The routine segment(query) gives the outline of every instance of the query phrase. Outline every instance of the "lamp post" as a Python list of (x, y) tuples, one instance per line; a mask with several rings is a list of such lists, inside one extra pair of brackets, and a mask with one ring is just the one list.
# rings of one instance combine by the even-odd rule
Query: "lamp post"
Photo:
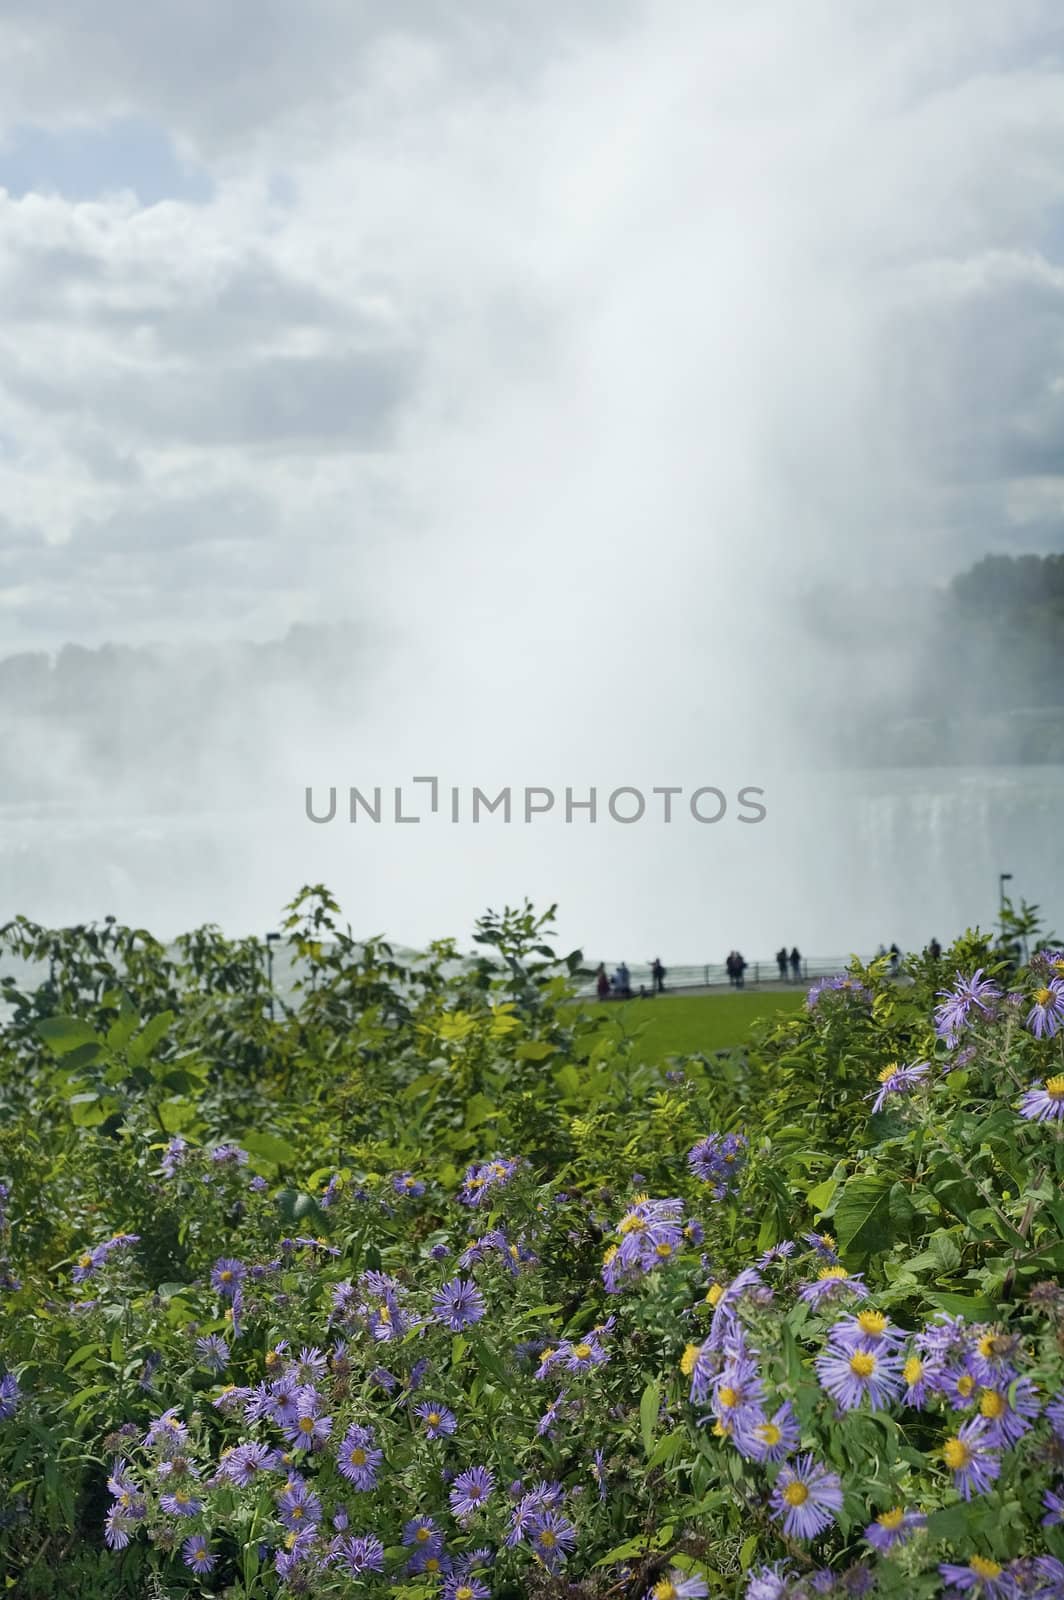
[(1011, 880), (1013, 875), (1009, 872), (1003, 872), (999, 874), (999, 910), (1003, 917), (1006, 899), (1005, 890), (1005, 883)]
[(273, 977), (273, 944), (281, 939), (281, 934), (277, 932), (269, 932), (266, 936), (266, 947), (269, 996), (269, 1008), (271, 1021), (275, 1020), (275, 1007)]

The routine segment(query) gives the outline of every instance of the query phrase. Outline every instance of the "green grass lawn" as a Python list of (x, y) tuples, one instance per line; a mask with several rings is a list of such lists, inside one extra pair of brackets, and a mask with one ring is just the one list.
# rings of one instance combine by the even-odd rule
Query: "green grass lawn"
[(602, 1013), (630, 1032), (641, 1027), (646, 1029), (641, 1036), (647, 1060), (660, 1060), (671, 1054), (709, 1053), (743, 1044), (754, 1021), (777, 1013), (798, 1010), (806, 996), (803, 990), (774, 993), (729, 993), (718, 995), (670, 996), (622, 1002), (586, 1002), (590, 1014)]

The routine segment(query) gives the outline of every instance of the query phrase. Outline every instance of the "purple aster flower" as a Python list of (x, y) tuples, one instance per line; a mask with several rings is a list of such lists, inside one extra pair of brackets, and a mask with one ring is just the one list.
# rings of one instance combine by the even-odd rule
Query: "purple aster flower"
[(249, 1181), (248, 1187), (250, 1191), (258, 1193), (265, 1192), (268, 1187), (267, 1180), (262, 1175), (254, 1175)]
[(819, 1011), (829, 995), (839, 995), (843, 1003), (853, 1000), (862, 1003), (870, 1004), (873, 998), (871, 991), (856, 979), (846, 974), (839, 974), (832, 977), (824, 977), (815, 981), (808, 990), (805, 1003), (807, 1009), (811, 1012)]
[(187, 1141), (179, 1136), (174, 1136), (170, 1140), (161, 1160), (161, 1172), (168, 1178), (173, 1177), (183, 1161), (188, 1149)]
[(249, 1158), (247, 1152), (233, 1142), (227, 1142), (210, 1149), (210, 1161), (216, 1165), (230, 1164), (235, 1165), (247, 1165)]
[(865, 1538), (878, 1552), (885, 1553), (902, 1541), (913, 1531), (926, 1525), (927, 1519), (924, 1515), (907, 1512), (901, 1507), (895, 1507), (877, 1516), (865, 1530)]
[(737, 1179), (745, 1160), (748, 1142), (743, 1134), (711, 1134), (699, 1141), (688, 1153), (687, 1161), (692, 1174), (710, 1186), (714, 1198), (720, 1200), (725, 1198)]
[(605, 1466), (605, 1458), (602, 1449), (595, 1449), (590, 1467), (590, 1472), (598, 1488), (599, 1500), (603, 1501), (607, 1498), (608, 1488), (608, 1481)]
[(453, 1574), (445, 1578), (442, 1591), (442, 1600), (488, 1600), (492, 1592), (486, 1582), (470, 1573)]
[(528, 1526), (529, 1542), (548, 1572), (553, 1573), (562, 1567), (575, 1545), (577, 1534), (574, 1524), (559, 1512), (553, 1509), (546, 1509), (534, 1516)]
[(247, 1270), (243, 1263), (233, 1258), (219, 1258), (211, 1269), (210, 1280), (213, 1287), (223, 1296), (233, 1299), (246, 1275)]
[(862, 1274), (851, 1274), (839, 1265), (825, 1267), (819, 1272), (816, 1280), (803, 1286), (799, 1291), (799, 1298), (807, 1302), (815, 1309), (820, 1309), (823, 1304), (852, 1295), (858, 1298), (868, 1297), (869, 1291), (863, 1280)]
[(943, 1459), (953, 1475), (954, 1486), (964, 1499), (986, 1493), (1000, 1472), (999, 1456), (988, 1441), (989, 1423), (980, 1416), (962, 1425), (954, 1436), (947, 1439), (942, 1450)]
[(300, 1351), (299, 1356), (291, 1361), (286, 1371), (286, 1376), (291, 1378), (300, 1385), (312, 1385), (324, 1378), (328, 1367), (328, 1359), (318, 1347), (303, 1347)]
[(536, 1428), (537, 1436), (554, 1438), (554, 1431), (558, 1418), (565, 1406), (566, 1398), (568, 1393), (567, 1389), (562, 1389), (555, 1399), (539, 1419)]
[(1064, 1442), (1064, 1393), (1060, 1393), (1045, 1407), (1045, 1414), (1054, 1434), (1059, 1441)]
[(202, 1512), (204, 1501), (194, 1494), (191, 1486), (180, 1481), (171, 1493), (161, 1495), (159, 1502), (160, 1508), (169, 1515), (186, 1516), (195, 1516)]
[(882, 1353), (896, 1354), (905, 1340), (905, 1334), (891, 1323), (884, 1313), (871, 1309), (865, 1309), (857, 1313), (844, 1315), (830, 1328), (828, 1336), (831, 1345), (846, 1350), (866, 1349)]
[(385, 1551), (382, 1541), (376, 1535), (349, 1536), (336, 1540), (334, 1547), (335, 1556), (353, 1577), (359, 1577), (370, 1572), (382, 1572), (384, 1567)]
[(416, 1198), (424, 1194), (426, 1186), (424, 1182), (418, 1179), (411, 1173), (407, 1171), (403, 1171), (396, 1174), (392, 1180), (393, 1189), (398, 1194), (409, 1197)]
[(216, 1557), (211, 1554), (206, 1537), (202, 1534), (193, 1534), (186, 1539), (182, 1546), (182, 1560), (197, 1575), (204, 1575), (210, 1572), (216, 1564)]
[(558, 1358), (569, 1372), (580, 1373), (586, 1372), (609, 1361), (609, 1355), (593, 1334), (587, 1339), (576, 1342), (564, 1341), (557, 1351)]
[(1023, 1377), (1014, 1380), (1005, 1387), (982, 1387), (979, 1400), (979, 1414), (988, 1424), (987, 1441), (993, 1448), (1010, 1449), (1030, 1430), (1031, 1423), (1040, 1410), (1036, 1389), (1030, 1379)]
[(136, 1521), (112, 1505), (105, 1518), (104, 1527), (105, 1542), (110, 1550), (123, 1550), (129, 1545), (132, 1533), (136, 1527)]
[(676, 1569), (671, 1569), (646, 1592), (645, 1600), (703, 1600), (708, 1594), (708, 1587), (704, 1580), (696, 1575), (687, 1575)]
[(975, 1555), (964, 1565), (945, 1563), (939, 1565), (939, 1573), (945, 1581), (953, 1586), (954, 1590), (961, 1592), (976, 1588), (982, 1600), (1009, 1600), (1015, 1593), (1011, 1579), (1001, 1565), (993, 1560)]
[(898, 1398), (904, 1386), (901, 1370), (901, 1359), (886, 1349), (874, 1349), (860, 1344), (849, 1347), (832, 1344), (814, 1360), (821, 1385), (834, 1400), (841, 1411), (852, 1411), (867, 1401), (872, 1412), (886, 1409)]
[(879, 1089), (865, 1097), (874, 1100), (872, 1108), (872, 1115), (880, 1113), (893, 1095), (905, 1095), (928, 1078), (930, 1069), (927, 1063), (923, 1062), (903, 1066), (893, 1061), (882, 1069), (878, 1075)]
[(469, 1518), (485, 1504), (494, 1487), (494, 1477), (488, 1468), (478, 1465), (459, 1475), (450, 1489), (449, 1496), (452, 1512), (460, 1521)]
[(1038, 1039), (1054, 1037), (1064, 1021), (1064, 978), (1054, 977), (1043, 987), (1034, 992), (1032, 1006), (1026, 1018), (1026, 1025)]
[(455, 1332), (460, 1332), (482, 1319), (486, 1310), (483, 1298), (475, 1284), (471, 1280), (456, 1278), (445, 1285), (433, 1299), (434, 1317)]
[(935, 1008), (936, 1032), (945, 1039), (950, 1049), (956, 1045), (962, 1032), (975, 1021), (987, 1021), (993, 1018), (1002, 995), (1001, 987), (992, 980), (983, 978), (983, 969), (979, 967), (969, 980), (958, 972), (953, 989), (939, 991), (942, 1003)]
[(452, 1252), (449, 1246), (443, 1242), (437, 1242), (430, 1247), (429, 1256), (434, 1260), (438, 1261), (446, 1259)]
[(504, 1187), (511, 1181), (519, 1165), (519, 1159), (509, 1159), (497, 1155), (488, 1162), (472, 1166), (467, 1170), (462, 1189), (458, 1197), (461, 1203), (473, 1206), (480, 1206), (486, 1203), (494, 1190)]
[(735, 1425), (733, 1440), (740, 1452), (745, 1458), (760, 1462), (778, 1462), (792, 1454), (800, 1441), (800, 1427), (789, 1401), (784, 1401), (771, 1419), (762, 1414), (752, 1414), (739, 1420)]
[(332, 1417), (319, 1414), (320, 1398), (316, 1391), (308, 1387), (296, 1390), (296, 1420), (282, 1424), (289, 1443), (295, 1449), (313, 1451), (322, 1449), (329, 1437), (332, 1427)]
[(432, 1440), (448, 1435), (453, 1435), (457, 1429), (457, 1422), (453, 1413), (440, 1403), (426, 1401), (415, 1407), (415, 1414), (425, 1425), (426, 1437)]
[(1041, 1520), (1041, 1525), (1047, 1527), (1064, 1524), (1064, 1498), (1048, 1489), (1043, 1494), (1042, 1504), (1047, 1513)]
[(304, 1483), (283, 1491), (278, 1501), (278, 1514), (283, 1525), (291, 1531), (300, 1532), (307, 1527), (316, 1527), (321, 1519), (322, 1511), (321, 1502), (317, 1495)]
[(744, 1600), (787, 1600), (788, 1595), (792, 1592), (790, 1588), (793, 1570), (788, 1562), (776, 1562), (761, 1567), (749, 1577)]
[(1064, 1074), (1056, 1074), (1047, 1078), (1043, 1086), (1036, 1085), (1022, 1096), (1020, 1107), (1020, 1113), (1025, 1119), (1043, 1122), (1050, 1121), (1061, 1121), (1064, 1117)]
[(368, 1492), (376, 1486), (378, 1469), (383, 1459), (383, 1450), (374, 1447), (374, 1428), (351, 1424), (339, 1448), (338, 1457), (339, 1470), (359, 1491)]
[(789, 1258), (794, 1254), (797, 1247), (793, 1240), (783, 1240), (768, 1249), (756, 1260), (755, 1265), (759, 1270), (763, 1270), (775, 1263)]
[(153, 1450), (161, 1457), (170, 1458), (183, 1452), (189, 1438), (187, 1426), (179, 1419), (178, 1408), (174, 1407), (169, 1409), (160, 1417), (151, 1423), (143, 1441), (144, 1447)]
[(261, 1472), (269, 1470), (271, 1462), (271, 1452), (267, 1446), (255, 1441), (247, 1441), (237, 1446), (225, 1454), (220, 1466), (221, 1474), (239, 1487), (247, 1487)]
[(443, 1547), (443, 1535), (432, 1516), (419, 1516), (407, 1522), (404, 1526), (402, 1540), (404, 1545), (421, 1550), (431, 1550), (433, 1554), (439, 1554)]
[(756, 1363), (745, 1351), (741, 1350), (728, 1357), (722, 1370), (713, 1381), (710, 1409), (724, 1432), (730, 1435), (738, 1429), (756, 1425), (763, 1420), (764, 1388)]
[(216, 1374), (224, 1371), (228, 1363), (230, 1354), (229, 1347), (224, 1338), (218, 1335), (210, 1335), (196, 1340), (196, 1349), (200, 1359), (200, 1364)]
[(21, 1398), (21, 1393), (17, 1379), (13, 1373), (6, 1373), (0, 1380), (0, 1421), (8, 1421), (15, 1413)]
[(834, 1514), (843, 1508), (843, 1495), (839, 1476), (814, 1461), (812, 1454), (805, 1454), (782, 1466), (774, 1486), (770, 1502), (773, 1515), (783, 1520), (784, 1534), (789, 1537), (812, 1539), (824, 1531), (834, 1519)]

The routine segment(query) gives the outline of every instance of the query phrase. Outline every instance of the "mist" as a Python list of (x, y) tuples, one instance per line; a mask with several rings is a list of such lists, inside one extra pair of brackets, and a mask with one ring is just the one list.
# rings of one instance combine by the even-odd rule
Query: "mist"
[[(486, 904), (559, 902), (562, 938), (610, 958), (717, 961), (732, 944), (763, 957), (784, 941), (823, 956), (942, 938), (995, 915), (998, 872), (1061, 920), (1064, 876), (1043, 849), (1064, 789), (1060, 765), (1003, 760), (937, 704), (942, 728), (919, 752), (899, 733), (944, 674), (942, 615), (952, 578), (985, 555), (1063, 550), (1059, 450), (1064, 282), (1064, 28), (1051, 4), (798, 4), (464, 8), (459, 20), (434, 5), (247, 7), (220, 45), (210, 11), (159, 5), (148, 28), (132, 6), (102, 40), (57, 1), (7, 8), (0, 24), (0, 336), (0, 658), (108, 643), (143, 653), (116, 660), (100, 717), (110, 744), (9, 696), (0, 713), (7, 753), (0, 874), (4, 910), (62, 922), (113, 913), (165, 933), (209, 919), (237, 932), (265, 929), (303, 881), (327, 881), (357, 928), (412, 944), (467, 931)], [(605, 799), (619, 787), (718, 787), (730, 803), (722, 820), (564, 821), (564, 792)], [(549, 787), (559, 800), (534, 823), (428, 815), (418, 774), (463, 792)], [(347, 787), (406, 788), (418, 825), (346, 821)], [(965, 706), (990, 702), (1000, 666), (990, 642), (964, 673)], [(340, 790), (337, 821), (309, 823), (304, 794)], [(764, 791), (765, 819), (743, 824), (734, 798), (745, 785)]]

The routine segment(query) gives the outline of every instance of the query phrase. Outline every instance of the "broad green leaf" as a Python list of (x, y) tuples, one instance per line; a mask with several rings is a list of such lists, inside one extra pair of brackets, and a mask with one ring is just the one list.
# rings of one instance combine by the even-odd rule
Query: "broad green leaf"
[(840, 1254), (844, 1257), (864, 1259), (874, 1252), (888, 1248), (891, 1238), (890, 1193), (892, 1184), (885, 1178), (859, 1175), (848, 1180), (835, 1207), (834, 1219)]
[(268, 1132), (251, 1132), (241, 1136), (239, 1142), (249, 1153), (280, 1167), (294, 1166), (297, 1161), (297, 1152), (288, 1140), (276, 1134)]
[(100, 1041), (92, 1028), (84, 1021), (75, 1017), (63, 1016), (47, 1018), (37, 1024), (37, 1032), (55, 1055), (64, 1056), (76, 1049), (89, 1045), (99, 1047)]

